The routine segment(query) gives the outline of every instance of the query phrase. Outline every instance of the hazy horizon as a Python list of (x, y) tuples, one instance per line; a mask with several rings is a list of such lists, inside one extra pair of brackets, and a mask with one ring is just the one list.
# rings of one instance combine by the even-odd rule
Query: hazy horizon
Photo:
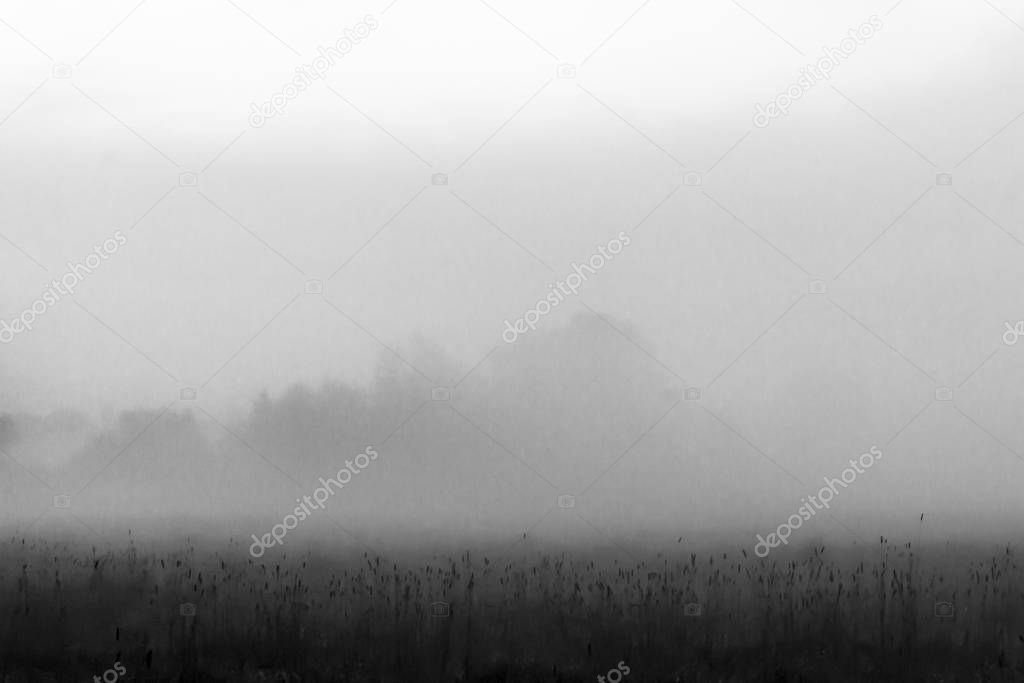
[[(881, 536), (925, 542), (1014, 542), (1024, 506), (1024, 404), (1022, 351), (1003, 336), (1024, 317), (1022, 158), (1024, 143), (1024, 10), (1002, 2), (705, 3), (440, 1), (281, 6), (265, 1), (172, 4), (151, 0), (76, 7), (13, 2), (0, 9), (4, 86), (0, 104), (0, 530), (119, 539), (130, 520), (150, 519), (153, 538), (199, 519), (235, 538), (266, 533), (348, 458), (373, 445), (381, 456), (288, 536), (288, 547), (337, 542), (343, 547), (384, 546), (425, 538), (479, 545), (507, 538), (658, 550), (712, 537), (752, 544), (786, 522), (811, 495), (873, 447), (885, 454), (773, 552), (788, 553), (813, 541), (869, 547)], [(274, 109), (259, 109), (356, 26), (365, 33), (314, 82)], [(54, 304), (41, 298), (97, 249), (96, 266)], [(610, 252), (571, 295), (558, 288), (603, 248)], [(838, 50), (848, 42), (830, 75), (808, 84), (806, 68)], [(760, 110), (794, 88), (788, 113), (758, 124)], [(533, 309), (536, 327), (508, 342), (505, 326)], [(7, 331), (35, 305), (31, 330)]]

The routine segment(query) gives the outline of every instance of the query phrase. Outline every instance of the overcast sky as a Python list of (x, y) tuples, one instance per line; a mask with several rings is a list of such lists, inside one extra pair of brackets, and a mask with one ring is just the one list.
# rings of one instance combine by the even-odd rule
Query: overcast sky
[[(52, 495), (75, 493), (72, 511), (112, 535), (121, 517), (190, 513), (225, 519), (258, 514), (269, 528), (341, 458), (376, 443), (382, 458), (332, 503), (335, 515), (369, 538), (417, 531), (513, 537), (530, 527), (571, 538), (631, 539), (648, 533), (664, 542), (716, 532), (768, 533), (854, 458), (876, 445), (886, 454), (804, 532), (846, 542), (917, 528), (922, 511), (932, 538), (988, 532), (1024, 512), (1022, 350), (1003, 342), (1004, 322), (1021, 320), (1024, 154), (1024, 9), (1002, 0), (854, 2), (483, 2), (303, 3), (142, 1), (89, 3), (2, 2), (0, 17), (0, 319), (10, 322), (117, 230), (127, 242), (0, 350), (1, 511), (13, 523), (59, 518)], [(502, 331), (622, 231), (631, 242), (515, 343), (503, 342)], [(257, 128), (249, 114), (361, 21), (373, 28), (336, 64)], [(829, 79), (799, 85), (804, 72), (865, 23), (877, 29), (837, 62)], [(801, 92), (786, 113), (758, 127), (753, 115), (796, 83)], [(577, 495), (575, 513), (556, 508), (558, 494)], [(454, 387), (450, 402), (430, 400), (432, 387)], [(686, 387), (702, 388), (701, 401), (683, 401)], [(309, 280), (323, 281), (323, 293), (306, 293)]]

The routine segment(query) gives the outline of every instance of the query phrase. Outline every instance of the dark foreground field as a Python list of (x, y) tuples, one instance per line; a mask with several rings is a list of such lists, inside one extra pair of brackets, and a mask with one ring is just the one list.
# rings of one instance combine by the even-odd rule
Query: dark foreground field
[[(734, 551), (663, 557), (638, 563), (553, 554), (526, 561), (492, 560), (482, 554), (396, 563), (364, 555), (343, 561), (310, 554), (257, 562), (248, 558), (238, 543), (214, 553), (192, 547), (161, 553), (90, 551), (18, 538), (0, 546), (0, 680), (5, 681), (192, 681), (599, 681), (778, 681), (1024, 681), (1024, 576), (1010, 549), (959, 559), (947, 551), (931, 553), (881, 542), (867, 561), (813, 547), (797, 557), (760, 559)], [(951, 602), (951, 616), (936, 616), (936, 602)]]

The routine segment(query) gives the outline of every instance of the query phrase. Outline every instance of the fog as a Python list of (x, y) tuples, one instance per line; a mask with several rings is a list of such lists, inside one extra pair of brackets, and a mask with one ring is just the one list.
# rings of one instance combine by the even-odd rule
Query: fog
[[(118, 230), (126, 243), (0, 350), (0, 527), (29, 535), (66, 530), (105, 543), (122, 543), (128, 527), (153, 536), (191, 531), (228, 539), (266, 533), (348, 459), (372, 445), (380, 456), (288, 536), (287, 544), (391, 547), (435, 541), (582, 543), (638, 551), (715, 537), (751, 546), (873, 446), (885, 454), (792, 537), (859, 546), (885, 537), (1015, 541), (1024, 473), (1020, 350), (1003, 342), (1004, 324), (1021, 320), (1022, 182), (1024, 13), (998, 3), (598, 3), (398, 2), (386, 4), (124, 3), (56, 7), (16, 2), (0, 8), (0, 320), (9, 323)], [(370, 14), (377, 26), (324, 76), (258, 127), (250, 125), (251, 107), (269, 100), (307, 63)], [(873, 15), (882, 27), (763, 128), (753, 116)], [(511, 344), (501, 334), (622, 231), (631, 242)]]

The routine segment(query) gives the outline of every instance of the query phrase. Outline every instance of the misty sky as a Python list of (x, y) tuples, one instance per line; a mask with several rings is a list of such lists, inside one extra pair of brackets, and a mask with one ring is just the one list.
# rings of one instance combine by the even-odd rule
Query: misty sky
[[(940, 538), (998, 532), (1024, 512), (1023, 350), (1003, 343), (1004, 322), (1023, 320), (1024, 9), (1003, 0), (852, 2), (519, 2), (466, 0), (326, 3), (128, 1), (93, 3), (0, 2), (0, 320), (11, 321), (103, 240), (122, 230), (127, 243), (0, 351), (0, 513), (15, 526), (56, 524), (52, 495), (74, 494), (71, 512), (112, 537), (128, 517), (189, 514), (212, 520), (257, 519), (232, 528), (243, 535), (268, 529), (342, 459), (376, 443), (382, 457), (332, 501), (331, 516), (361, 539), (437, 535), (512, 538), (536, 524), (537, 534), (623, 544), (648, 535), (665, 544), (708, 533), (768, 533), (856, 456), (877, 445), (886, 455), (799, 534), (847, 542), (903, 532)], [(268, 101), (295, 73), (369, 14), (378, 27), (261, 128), (249, 126), (250, 104)], [(516, 343), (504, 343), (501, 331), (622, 230), (632, 242)], [(765, 128), (754, 126), (753, 115), (873, 14), (883, 26)], [(297, 539), (345, 533), (320, 518), (295, 532)], [(558, 494), (577, 495), (574, 512), (556, 508)], [(451, 402), (430, 400), (437, 386), (454, 387)], [(702, 387), (701, 401), (682, 401), (686, 387)], [(198, 401), (179, 401), (184, 386), (198, 389)], [(324, 281), (323, 294), (304, 292), (308, 280)], [(935, 400), (940, 386), (952, 388), (953, 401)]]

